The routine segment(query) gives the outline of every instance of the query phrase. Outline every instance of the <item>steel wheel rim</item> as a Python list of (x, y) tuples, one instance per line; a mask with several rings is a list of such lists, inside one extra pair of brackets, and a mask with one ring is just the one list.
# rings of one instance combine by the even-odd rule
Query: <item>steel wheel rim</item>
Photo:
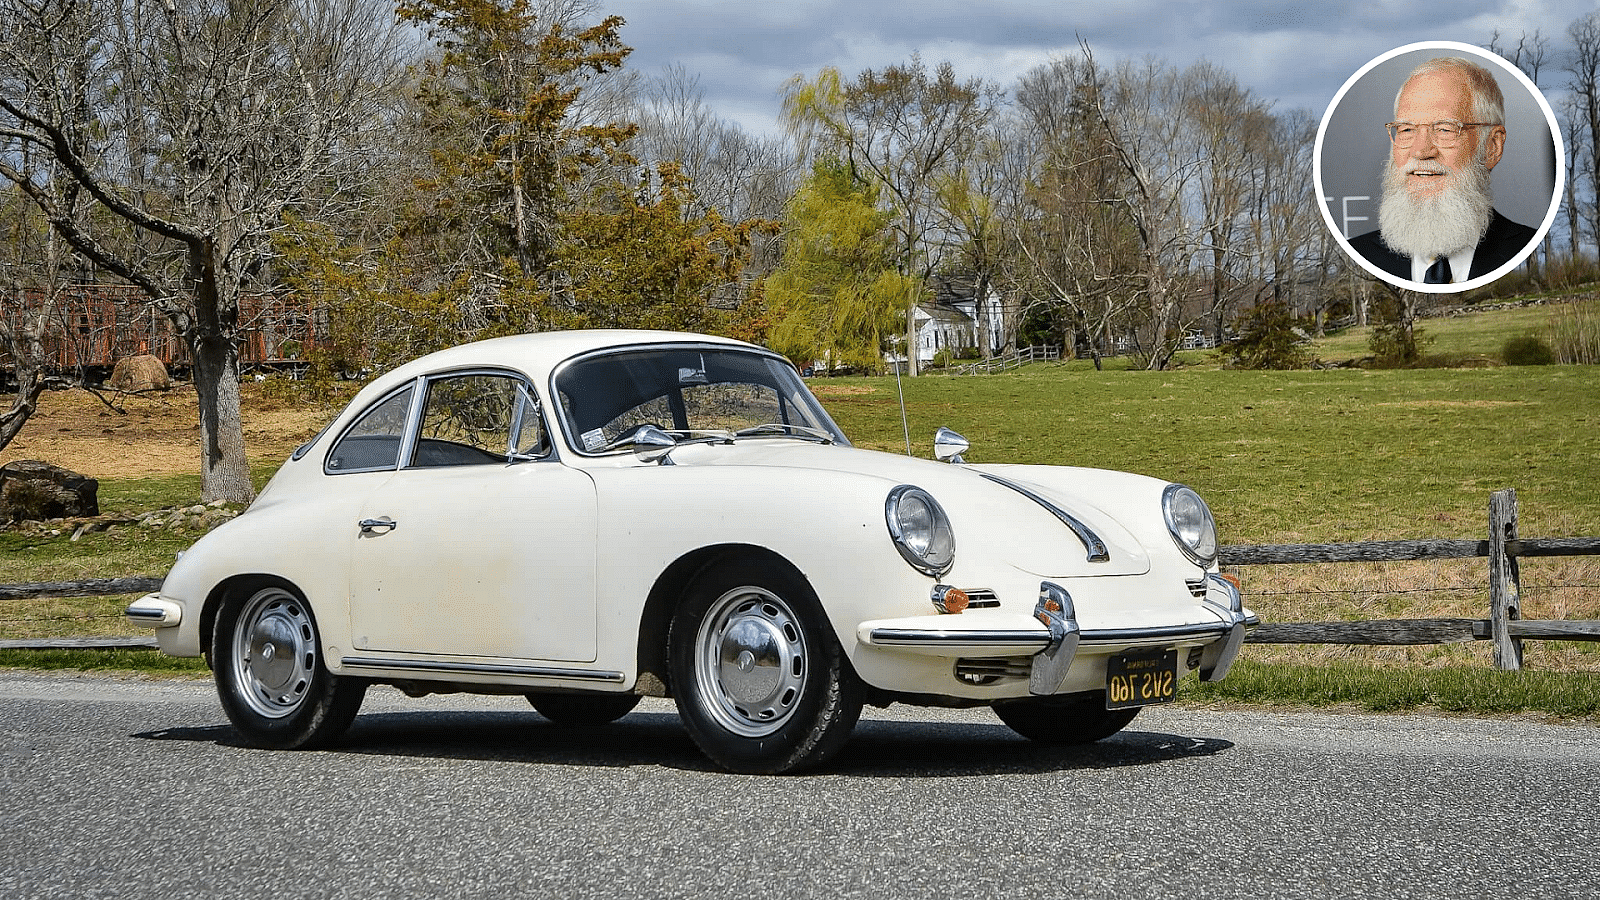
[(729, 591), (712, 604), (698, 629), (695, 647), (695, 678), (709, 713), (725, 730), (744, 737), (761, 738), (780, 730), (792, 716), (802, 695), (809, 664), (805, 639), (798, 618), (782, 599), (766, 589), (746, 586)]
[(308, 695), (316, 665), (316, 634), (309, 610), (301, 600), (284, 590), (273, 588), (256, 593), (242, 609), (234, 632), (231, 663), (234, 679), (242, 698), (256, 714), (269, 718), (282, 718), (297, 712)]

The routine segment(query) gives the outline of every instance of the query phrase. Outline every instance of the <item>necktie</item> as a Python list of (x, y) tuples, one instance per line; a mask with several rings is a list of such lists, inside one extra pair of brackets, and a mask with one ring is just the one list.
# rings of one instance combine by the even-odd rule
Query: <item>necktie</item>
[(1436, 258), (1425, 272), (1424, 283), (1431, 284), (1447, 284), (1452, 282), (1452, 274), (1448, 258), (1441, 256)]

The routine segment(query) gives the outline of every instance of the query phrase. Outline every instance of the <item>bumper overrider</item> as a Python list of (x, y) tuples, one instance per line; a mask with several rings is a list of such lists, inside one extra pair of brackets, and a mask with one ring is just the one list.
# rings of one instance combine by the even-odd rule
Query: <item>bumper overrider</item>
[(1215, 616), (1214, 621), (1166, 626), (1086, 629), (1081, 626), (1070, 592), (1053, 582), (1042, 581), (1033, 616), (1038, 626), (975, 628), (971, 617), (957, 627), (957, 617), (942, 615), (907, 619), (867, 621), (860, 625), (857, 638), (871, 646), (920, 654), (951, 657), (1032, 656), (1028, 689), (1035, 695), (1050, 695), (1059, 692), (1075, 660), (1087, 655), (1104, 654), (1121, 648), (1186, 644), (1202, 646), (1198, 673), (1202, 681), (1215, 682), (1225, 677), (1237, 657), (1248, 630), (1259, 624), (1259, 619), (1244, 609), (1239, 588), (1214, 572), (1206, 576), (1204, 597), (1198, 598), (1203, 608)]

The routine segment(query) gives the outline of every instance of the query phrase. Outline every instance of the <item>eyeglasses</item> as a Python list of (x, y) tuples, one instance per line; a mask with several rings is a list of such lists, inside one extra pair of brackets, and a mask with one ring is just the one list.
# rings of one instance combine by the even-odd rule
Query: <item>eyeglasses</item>
[(1433, 143), (1440, 148), (1453, 148), (1460, 140), (1465, 129), (1476, 127), (1491, 127), (1496, 123), (1466, 123), (1450, 120), (1444, 120), (1431, 123), (1392, 122), (1385, 125), (1392, 143), (1397, 147), (1403, 149), (1408, 148), (1414, 144), (1424, 128), (1431, 130)]

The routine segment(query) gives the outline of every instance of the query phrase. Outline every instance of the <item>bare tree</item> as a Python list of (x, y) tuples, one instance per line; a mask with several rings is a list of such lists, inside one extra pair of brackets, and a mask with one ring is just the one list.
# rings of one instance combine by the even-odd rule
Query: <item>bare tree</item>
[[(1600, 10), (1572, 22), (1567, 32), (1573, 44), (1567, 67), (1570, 78), (1568, 86), (1572, 96), (1574, 118), (1578, 126), (1569, 130), (1569, 137), (1575, 142), (1580, 141), (1587, 146), (1588, 152), (1582, 174), (1589, 187), (1589, 199), (1586, 219), (1588, 234), (1600, 243)], [(1573, 169), (1572, 178), (1579, 179), (1579, 169)]]
[(306, 218), (365, 199), (376, 156), (365, 152), (384, 130), (397, 76), (401, 34), (385, 6), (361, 0), (269, 0), (220, 6), (203, 0), (0, 0), (0, 138), (25, 151), (0, 160), (0, 173), (32, 198), (64, 241), (97, 268), (137, 287), (166, 316), (189, 350), (198, 397), (204, 498), (244, 501), (253, 496), (240, 419), (238, 352), (241, 293), (271, 287), (272, 238), (291, 213)]
[(1320, 328), (1327, 299), (1323, 289), (1328, 275), (1325, 252), (1343, 258), (1339, 250), (1324, 250), (1327, 234), (1321, 219), (1313, 182), (1305, 175), (1312, 168), (1312, 155), (1318, 123), (1316, 117), (1303, 109), (1274, 116), (1269, 133), (1262, 137), (1260, 179), (1246, 214), (1256, 252), (1255, 278), (1258, 298), (1286, 302), (1292, 311), (1299, 311), (1296, 294), (1303, 279), (1314, 276), (1314, 313)]
[(57, 315), (60, 298), (60, 245), (23, 195), (17, 191), (9, 191), (0, 204), (0, 226), (5, 231), (0, 241), (0, 359), (9, 362), (16, 389), (10, 407), (0, 413), (0, 450), (16, 438), (35, 411), (46, 386), (49, 362), (43, 337)]
[(1020, 144), (1034, 149), (1029, 164), (1030, 195), (1009, 217), (1016, 253), (1009, 276), (1015, 292), (1026, 298), (1023, 317), (1052, 322), (1072, 348), (1082, 342), (1098, 368), (1113, 336), (1128, 320), (1139, 297), (1132, 274), (1138, 265), (1137, 242), (1122, 210), (1122, 199), (1132, 188), (1128, 175), (1092, 110), (1100, 89), (1099, 71), (1085, 59), (1061, 58), (1027, 73), (1018, 87)]
[(1274, 150), (1273, 134), (1276, 123), (1267, 104), (1239, 85), (1235, 77), (1210, 63), (1199, 63), (1184, 73), (1183, 119), (1189, 126), (1187, 138), (1195, 143), (1202, 156), (1196, 181), (1198, 221), (1205, 241), (1204, 259), (1209, 279), (1209, 320), (1214, 339), (1222, 342), (1237, 299), (1251, 293), (1262, 255), (1255, 213), (1264, 193)]
[(1540, 74), (1549, 56), (1549, 41), (1537, 29), (1530, 35), (1525, 31), (1520, 34), (1515, 47), (1502, 45), (1500, 32), (1497, 28), (1492, 34), (1490, 41), (1486, 48), (1510, 62), (1537, 84)]
[[(1124, 62), (1102, 80), (1097, 74), (1090, 82), (1097, 86), (1090, 98), (1089, 113), (1105, 137), (1107, 147), (1127, 177), (1130, 190), (1119, 202), (1138, 239), (1139, 257), (1137, 273), (1147, 315), (1147, 367), (1164, 370), (1177, 350), (1183, 329), (1182, 280), (1193, 264), (1194, 255), (1205, 246), (1209, 229), (1202, 217), (1194, 215), (1196, 192), (1207, 162), (1203, 148), (1186, 133), (1184, 115), (1191, 81), (1157, 61)], [(1082, 49), (1091, 73), (1098, 70), (1086, 43)]]
[[(631, 146), (644, 168), (653, 171), (661, 164), (673, 162), (694, 187), (696, 204), (688, 213), (699, 216), (715, 209), (726, 221), (737, 223), (758, 220), (777, 222), (784, 218), (786, 203), (798, 188), (799, 167), (790, 149), (780, 140), (752, 135), (735, 123), (722, 119), (707, 104), (698, 79), (676, 63), (645, 86), (636, 117), (639, 130)], [(759, 275), (777, 264), (776, 236), (757, 235), (760, 245), (752, 256)]]
[(4, 449), (20, 432), (37, 408), (37, 404), (47, 385), (46, 372), (47, 358), (42, 338), (54, 312), (59, 295), (48, 291), (30, 295), (26, 287), (14, 282), (6, 286), (9, 295), (0, 309), (0, 357), (9, 357), (16, 385), (10, 408), (0, 412), (0, 449)]
[(990, 358), (997, 344), (1016, 348), (1015, 322), (1007, 323), (1003, 311), (994, 308), (996, 288), (1007, 262), (1010, 212), (1021, 204), (1027, 176), (1019, 162), (1017, 143), (1012, 138), (1013, 121), (995, 115), (968, 151), (935, 181), (936, 213), (939, 229), (946, 237), (945, 269), (971, 277), (978, 347), (984, 359)]

